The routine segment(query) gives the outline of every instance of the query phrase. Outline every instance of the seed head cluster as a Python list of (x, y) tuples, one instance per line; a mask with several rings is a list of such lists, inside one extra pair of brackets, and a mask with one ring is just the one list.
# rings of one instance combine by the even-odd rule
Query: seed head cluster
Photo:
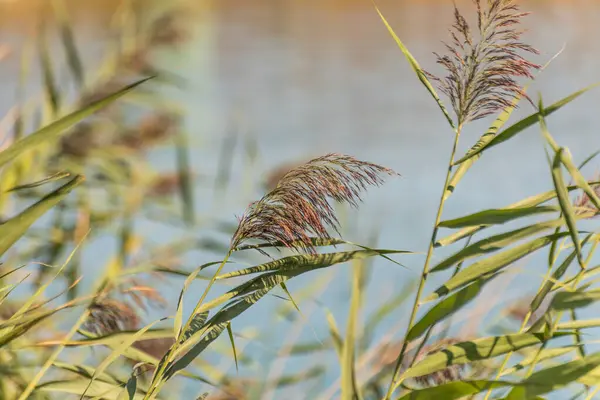
[(437, 83), (438, 89), (448, 97), (457, 116), (459, 125), (482, 118), (510, 106), (516, 97), (523, 97), (529, 99), (515, 79), (520, 77), (533, 78), (532, 70), (541, 68), (518, 53), (539, 54), (532, 46), (519, 41), (524, 31), (517, 28), (522, 18), (530, 13), (520, 12), (515, 0), (473, 0), (477, 9), (477, 24), (478, 40), (474, 39), (470, 27), (465, 18), (455, 6), (454, 23), (450, 32), (452, 39), (451, 44), (445, 44), (447, 51), (446, 55), (435, 54), (438, 62), (448, 73), (443, 79), (427, 72), (430, 78)]
[(327, 228), (332, 228), (338, 233), (339, 223), (330, 200), (349, 204), (356, 207), (361, 199), (360, 195), (370, 185), (379, 186), (383, 181), (383, 175), (397, 175), (393, 170), (378, 165), (358, 160), (350, 156), (337, 154), (327, 154), (292, 169), (283, 176), (275, 188), (257, 201), (251, 204), (240, 219), (237, 229), (232, 238), (232, 249), (236, 248), (249, 239), (255, 239), (271, 243), (280, 242), (285, 246), (299, 252), (303, 251), (314, 253), (315, 249), (310, 236), (315, 236), (321, 239), (332, 239)]

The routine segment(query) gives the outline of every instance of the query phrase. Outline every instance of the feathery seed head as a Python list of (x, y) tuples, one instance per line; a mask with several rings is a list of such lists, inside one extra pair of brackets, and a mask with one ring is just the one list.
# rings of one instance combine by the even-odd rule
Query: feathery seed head
[(326, 228), (331, 227), (338, 232), (339, 222), (329, 201), (333, 200), (357, 207), (361, 193), (370, 185), (379, 186), (383, 181), (382, 175), (399, 175), (390, 169), (374, 164), (358, 160), (350, 156), (337, 154), (327, 154), (292, 169), (282, 177), (277, 186), (258, 201), (252, 203), (240, 219), (238, 227), (232, 238), (231, 248), (234, 249), (250, 238), (268, 242), (280, 242), (293, 250), (314, 253), (315, 249), (310, 236), (314, 235), (322, 239), (332, 239)]
[(515, 79), (520, 77), (533, 78), (531, 71), (541, 67), (524, 58), (519, 52), (538, 54), (538, 51), (531, 46), (520, 41), (523, 31), (516, 28), (522, 17), (529, 14), (520, 12), (515, 0), (485, 0), (487, 7), (482, 7), (481, 0), (474, 0), (477, 10), (478, 42), (474, 39), (467, 21), (455, 6), (454, 21), (450, 34), (452, 39), (451, 44), (444, 44), (448, 51), (446, 55), (435, 54), (437, 58), (437, 63), (447, 70), (447, 75), (441, 78), (429, 73), (425, 73), (437, 83), (439, 90), (449, 97), (459, 125), (482, 118), (510, 106), (516, 97), (523, 97), (529, 99)]

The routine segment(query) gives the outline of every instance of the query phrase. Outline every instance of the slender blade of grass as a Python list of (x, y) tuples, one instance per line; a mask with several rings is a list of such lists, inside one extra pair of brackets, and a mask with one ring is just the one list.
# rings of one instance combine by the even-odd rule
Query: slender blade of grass
[(474, 395), (490, 388), (501, 388), (514, 385), (510, 382), (496, 381), (474, 380), (476, 381), (461, 381), (446, 383), (438, 386), (421, 389), (413, 390), (397, 399), (398, 400), (428, 400), (433, 399), (456, 400), (466, 398), (467, 396)]
[(49, 194), (19, 214), (0, 226), (0, 255), (4, 254), (29, 228), (30, 226), (49, 210), (65, 198), (72, 190), (83, 182), (83, 176), (76, 176), (72, 180)]
[(458, 272), (422, 302), (427, 302), (436, 299), (447, 294), (456, 289), (485, 276), (496, 272), (510, 265), (516, 261), (526, 256), (531, 254), (568, 234), (569, 233), (558, 233), (540, 237), (528, 242), (496, 254), (476, 262)]
[[(476, 156), (485, 150), (489, 149), (512, 138), (537, 122), (540, 115), (540, 113), (536, 112), (510, 126), (497, 135), (485, 145), (480, 147), (469, 154), (466, 155), (454, 163), (454, 165), (460, 164)], [(595, 83), (568, 96), (556, 102), (545, 109), (543, 114), (548, 115), (553, 113), (577, 98), (583, 94), (599, 85), (600, 83)]]
[[(442, 370), (451, 365), (458, 365), (471, 363), (477, 361), (490, 359), (509, 352), (516, 351), (531, 346), (546, 342), (542, 334), (532, 333), (521, 333), (519, 334), (514, 334), (481, 338), (452, 345), (429, 355), (404, 372), (404, 378), (418, 377)], [(555, 333), (554, 337), (560, 337), (569, 334)]]
[(122, 89), (103, 98), (89, 105), (55, 121), (33, 133), (24, 137), (0, 153), (0, 167), (6, 164), (23, 153), (42, 144), (60, 137), (67, 129), (99, 110), (105, 107), (143, 83), (152, 78), (150, 77), (138, 81), (132, 84), (126, 86)]
[(392, 37), (408, 61), (418, 78), (436, 102), (453, 130), (457, 130), (452, 118), (443, 104), (440, 98), (436, 92), (433, 86), (427, 78), (423, 70), (404, 44), (395, 33), (394, 31), (376, 5), (373, 0), (373, 4), (378, 14)]

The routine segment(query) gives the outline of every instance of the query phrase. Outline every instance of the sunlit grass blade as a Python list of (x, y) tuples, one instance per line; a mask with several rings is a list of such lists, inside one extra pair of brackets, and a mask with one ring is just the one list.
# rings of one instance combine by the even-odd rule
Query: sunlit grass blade
[(449, 257), (441, 261), (431, 269), (431, 273), (447, 269), (459, 263), (474, 257), (482, 256), (502, 249), (528, 237), (562, 225), (563, 221), (559, 219), (536, 224), (491, 236), (469, 245), (465, 247)]
[[(464, 156), (453, 164), (457, 165), (466, 161), (476, 156), (482, 152), (491, 148), (512, 138), (526, 129), (538, 122), (540, 113), (536, 112), (510, 126), (497, 135), (485, 145)], [(586, 92), (599, 85), (600, 83), (596, 83), (578, 91), (556, 102), (543, 110), (545, 115), (550, 115)]]
[(333, 345), (337, 355), (341, 364), (342, 361), (344, 345), (344, 341), (340, 333), (335, 319), (333, 315), (330, 311), (326, 309), (325, 312), (330, 335), (332, 340)]
[(290, 292), (287, 287), (287, 286), (283, 281), (280, 285), (283, 291), (284, 291), (296, 310), (299, 312), (301, 312), (299, 307), (298, 305), (292, 296)]
[[(554, 190), (549, 191), (538, 194), (517, 202), (503, 208), (501, 209), (528, 208), (535, 207), (541, 204), (556, 198), (556, 191)], [(436, 247), (447, 246), (476, 233), (490, 225), (478, 225), (480, 226), (475, 226), (464, 228), (454, 233), (436, 241)], [(580, 187), (573, 185), (566, 187), (569, 192), (574, 191), (579, 189)], [(589, 184), (600, 184), (600, 182), (594, 181)]]
[(440, 99), (433, 86), (427, 78), (423, 70), (404, 44), (395, 33), (394, 31), (373, 1), (374, 6), (378, 14), (385, 25), (388, 31), (393, 38), (404, 55), (419, 79), (434, 99), (450, 125), (455, 131), (456, 128), (452, 118)]
[(239, 371), (237, 353), (234, 339), (233, 332), (231, 327), (231, 323), (230, 321), (227, 325), (227, 330), (234, 358), (235, 361), (236, 371)]
[(89, 397), (88, 391), (92, 386), (95, 381), (96, 377), (104, 372), (108, 366), (121, 357), (125, 349), (129, 348), (135, 341), (139, 340), (141, 336), (153, 326), (157, 323), (166, 319), (167, 318), (163, 318), (163, 319), (153, 322), (147, 325), (134, 334), (124, 340), (117, 346), (113, 350), (98, 366), (95, 370), (92, 376), (89, 381), (88, 385), (81, 395), (82, 400), (87, 393)]
[[(64, 362), (54, 361), (52, 364), (53, 367), (76, 374), (82, 377), (90, 379), (93, 374), (94, 368), (87, 365), (76, 365)], [(123, 383), (118, 378), (111, 374), (105, 372), (97, 377), (97, 380), (109, 383), (118, 384)]]
[(409, 331), (405, 339), (411, 341), (418, 338), (425, 333), (428, 328), (450, 316), (468, 304), (479, 295), (484, 286), (490, 280), (484, 280), (480, 279), (444, 299), (430, 309)]
[(197, 310), (201, 311), (205, 311), (213, 308), (235, 297), (238, 297), (250, 293), (258, 288), (270, 286), (274, 284), (279, 285), (288, 279), (310, 271), (326, 268), (331, 266), (349, 261), (371, 257), (385, 253), (389, 254), (400, 253), (405, 253), (402, 251), (390, 250), (358, 250), (356, 251), (319, 254), (307, 254), (290, 256), (253, 267), (248, 268), (217, 276), (217, 280), (221, 280), (244, 275), (262, 272), (267, 272), (250, 280), (231, 290), (215, 299), (205, 303)]
[[(138, 333), (138, 331), (120, 331), (98, 336), (80, 329), (77, 331), (87, 337), (76, 340), (46, 340), (36, 343), (35, 346), (45, 347), (46, 346), (51, 347), (63, 343), (68, 347), (81, 347), (98, 346), (103, 345), (108, 347), (115, 346), (129, 339)], [(168, 329), (150, 329), (141, 335), (137, 340), (144, 340), (169, 338), (173, 336), (172, 330)]]
[(433, 293), (422, 302), (434, 300), (449, 293), (454, 290), (478, 279), (499, 271), (524, 257), (531, 254), (568, 234), (569, 233), (559, 233), (540, 237), (528, 242), (514, 247), (478, 261), (463, 269), (447, 281)]
[[(523, 400), (530, 399), (535, 396), (549, 393), (583, 378), (589, 373), (593, 371), (600, 366), (600, 352), (591, 354), (585, 358), (565, 363), (538, 371), (522, 381), (517, 387), (513, 388), (507, 397), (507, 400)], [(594, 384), (597, 384), (597, 380), (594, 380)]]
[(542, 134), (560, 161), (565, 167), (573, 178), (577, 186), (583, 190), (598, 210), (600, 210), (600, 199), (595, 191), (587, 180), (583, 176), (572, 160), (572, 156), (567, 148), (561, 148), (551, 135), (547, 127), (545, 116), (547, 114), (547, 110), (543, 105), (542, 100), (540, 96), (539, 105), (540, 115), (539, 117)]
[(48, 183), (54, 182), (70, 176), (72, 175), (69, 172), (63, 171), (62, 172), (58, 172), (45, 178), (38, 181), (33, 182), (26, 184), (16, 186), (8, 189), (7, 192), (11, 192), (16, 191), (38, 187)]
[[(486, 337), (455, 344), (433, 353), (425, 357), (403, 373), (405, 379), (426, 375), (446, 368), (451, 365), (456, 365), (472, 363), (481, 360), (487, 360), (507, 353), (512, 352), (531, 346), (546, 342), (542, 334), (532, 333), (521, 333), (502, 336)], [(554, 337), (560, 337), (566, 335), (570, 333), (556, 333)]]
[(27, 230), (31, 225), (50, 209), (61, 201), (77, 186), (83, 182), (83, 176), (77, 176), (69, 182), (47, 195), (36, 203), (26, 209), (0, 226), (0, 255), (4, 254)]
[(397, 399), (398, 400), (428, 400), (433, 399), (456, 400), (466, 398), (469, 396), (475, 395), (490, 388), (490, 387), (494, 389), (512, 386), (512, 382), (496, 381), (474, 380), (476, 381), (460, 381), (447, 383), (433, 387), (413, 390)]
[(509, 375), (522, 370), (527, 367), (535, 363), (538, 364), (548, 360), (563, 356), (572, 352), (579, 346), (570, 345), (565, 347), (549, 348), (543, 349), (539, 351), (535, 350), (531, 352), (531, 354), (526, 356), (522, 361), (510, 368), (508, 368), (502, 371), (501, 376)]
[[(36, 388), (35, 393), (53, 393), (72, 394), (81, 396), (87, 389), (87, 396), (93, 398), (115, 398), (122, 389), (120, 385), (111, 384), (106, 382), (96, 381), (88, 388), (87, 387), (89, 380), (81, 378), (77, 378), (75, 379), (50, 381), (42, 384)], [(142, 400), (144, 396), (141, 394), (136, 394), (133, 400)]]
[[(562, 278), (573, 261), (577, 255), (577, 250), (574, 250), (570, 255), (566, 257), (563, 261), (556, 269), (552, 275), (552, 279), (546, 281), (542, 287), (538, 291), (536, 295), (532, 301), (530, 307), (532, 313), (536, 311), (541, 305), (548, 294), (552, 290), (555, 285), (555, 282), (558, 282)], [(589, 234), (582, 243), (583, 246), (588, 240), (592, 238), (593, 234)]]
[[(182, 289), (180, 293), (178, 301), (176, 314), (174, 320), (174, 333), (176, 338), (181, 337), (182, 332), (181, 332), (183, 324), (183, 302), (184, 296), (190, 285), (196, 278), (200, 271), (213, 265), (217, 265), (221, 263), (220, 261), (218, 262), (213, 262), (202, 265), (189, 274), (185, 281)], [(200, 324), (200, 326), (204, 324), (205, 320)], [(207, 312), (205, 318), (208, 316)], [(192, 317), (196, 319), (196, 316)]]
[(227, 279), (235, 277), (263, 272), (280, 270), (281, 271), (310, 267), (315, 269), (324, 267), (353, 260), (376, 256), (382, 254), (401, 254), (410, 252), (398, 250), (388, 250), (377, 249), (373, 250), (359, 250), (343, 252), (316, 254), (306, 254), (289, 256), (280, 259), (256, 266), (224, 274), (218, 276), (217, 280)]
[(577, 168), (580, 170), (582, 169), (590, 162), (599, 155), (600, 155), (600, 150), (597, 150), (587, 157), (579, 164)]
[[(269, 292), (271, 288), (258, 290), (239, 299), (234, 300), (225, 306), (206, 322), (205, 327), (191, 337), (178, 348), (174, 355), (175, 356), (182, 354), (178, 359), (170, 364), (167, 368), (164, 375), (164, 379), (168, 379), (189, 365), (197, 357), (215, 340), (221, 335), (226, 328), (229, 322), (244, 312)], [(195, 337), (202, 336), (200, 340), (196, 342)]]
[(552, 165), (552, 176), (560, 207), (571, 237), (573, 243), (575, 247), (578, 261), (581, 267), (584, 268), (584, 263), (581, 251), (581, 244), (579, 240), (578, 230), (576, 220), (575, 213), (565, 185), (561, 167), (561, 156), (563, 149), (559, 149), (554, 158)]
[(551, 302), (550, 307), (553, 310), (567, 310), (586, 307), (592, 304), (600, 299), (600, 289), (594, 289), (586, 291), (582, 290), (572, 291), (574, 292), (563, 291), (556, 293)]
[[(29, 381), (27, 386), (21, 394), (18, 400), (26, 400), (29, 396), (35, 389), (35, 387), (55, 361), (64, 348), (64, 343), (61, 343), (52, 353), (44, 363), (42, 367), (34, 377), (34, 378)], [(79, 327), (85, 321), (89, 314), (87, 309), (80, 317), (76, 323), (73, 326), (64, 339), (66, 341), (70, 340), (77, 331)]]
[(0, 153), (0, 167), (9, 162), (23, 153), (36, 147), (42, 144), (56, 139), (62, 135), (70, 127), (99, 110), (107, 106), (116, 100), (151, 78), (146, 78), (126, 86), (122, 89), (99, 100), (85, 107), (57, 120), (33, 133), (24, 137), (10, 146), (10, 147)]
[(559, 208), (552, 206), (538, 206), (534, 207), (515, 208), (493, 209), (483, 211), (463, 217), (450, 220), (440, 221), (439, 227), (452, 228), (452, 229), (484, 225), (504, 224), (515, 219), (546, 213), (557, 212)]
[(583, 320), (577, 319), (579, 320), (575, 320), (564, 322), (557, 324), (557, 329), (562, 330), (584, 329), (587, 328), (595, 328), (600, 327), (600, 319), (593, 319)]
[[(341, 239), (335, 238), (328, 239), (326, 238), (319, 238), (315, 237), (311, 239), (311, 244), (316, 247), (324, 247), (341, 245), (350, 243)], [(283, 242), (273, 242), (269, 243), (261, 243), (250, 245), (243, 245), (235, 248), (234, 251), (239, 251), (260, 249), (269, 248), (281, 248), (285, 246)], [(292, 245), (299, 243), (297, 242), (292, 242)]]

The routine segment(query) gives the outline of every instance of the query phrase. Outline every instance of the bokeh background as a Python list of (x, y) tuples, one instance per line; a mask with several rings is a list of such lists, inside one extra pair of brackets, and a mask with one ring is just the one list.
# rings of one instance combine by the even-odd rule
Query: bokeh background
[[(233, 223), (249, 202), (262, 195), (275, 170), (329, 152), (344, 153), (393, 168), (403, 176), (369, 192), (359, 211), (345, 210), (342, 218), (344, 238), (353, 242), (423, 252), (427, 245), (452, 140), (446, 122), (417, 79), (368, 0), (173, 0), (171, 5), (184, 6), (188, 39), (177, 46), (152, 52), (153, 63), (178, 76), (183, 84), (161, 88), (161, 96), (182, 107), (189, 155), (197, 184), (194, 188), (195, 226), (175, 226), (145, 219), (136, 221), (135, 232), (152, 243), (165, 244), (180, 237), (215, 237), (205, 227)], [(560, 52), (528, 90), (534, 99), (541, 93), (547, 105), (600, 79), (600, 3), (593, 0), (523, 0), (522, 8), (533, 12), (526, 20), (526, 40), (542, 52), (534, 61), (544, 64)], [(284, 343), (319, 341), (328, 335), (324, 308), (330, 309), (341, 327), (345, 322), (350, 288), (347, 270), (340, 265), (325, 272), (314, 273), (290, 283), (290, 289), (301, 297), (307, 286), (315, 289), (299, 301), (304, 317), (281, 312), (281, 299), (269, 298), (234, 323), (243, 352), (253, 357), (240, 373), (274, 373), (261, 367), (260, 360), (272, 357)], [(469, 211), (502, 206), (553, 187), (541, 137), (535, 127), (488, 153), (467, 175), (446, 207), (446, 218), (457, 217)], [(442, 50), (452, 18), (452, 1), (380, 0), (378, 5), (394, 29), (425, 69), (439, 73), (432, 52)], [(8, 114), (14, 102), (23, 51), (27, 39), (34, 35), (49, 3), (45, 0), (0, 0), (0, 43), (2, 47), (0, 111)], [(592, 91), (549, 118), (551, 133), (580, 160), (600, 147), (600, 91)], [(93, 71), (108, 50), (111, 33), (107, 27), (121, 1), (113, 0), (66, 1), (85, 69)], [(401, 258), (406, 268), (376, 259), (366, 294), (365, 315), (374, 310), (418, 276), (423, 259), (420, 255)], [(489, 289), (506, 304), (536, 289), (544, 266), (533, 258), (516, 264), (502, 286)], [(85, 280), (99, 274), (118, 242), (108, 235), (96, 239), (83, 253)], [(68, 70), (58, 38), (48, 38), (58, 84), (68, 93), (74, 91), (67, 82)], [(148, 161), (156, 170), (168, 172), (176, 168), (172, 148), (167, 147), (148, 152)], [(407, 315), (401, 308), (382, 323), (375, 336), (381, 340), (394, 331), (397, 339)], [(179, 259), (188, 268), (220, 258), (219, 250), (197, 250)], [(469, 126), (462, 137), (459, 153), (468, 149), (491, 122), (485, 119)], [(182, 280), (156, 282), (173, 312)], [(273, 366), (274, 371), (298, 371), (314, 363), (314, 354)], [(221, 351), (211, 355), (220, 368), (235, 371), (225, 340)], [(42, 76), (34, 59), (27, 91), (31, 96), (42, 89)], [(165, 5), (164, 1), (141, 1), (141, 12), (151, 14)], [(321, 389), (336, 379), (335, 369), (318, 378)], [(532, 112), (534, 107), (523, 102), (513, 121)], [(585, 171), (592, 177), (598, 164), (591, 163)], [(456, 1), (465, 10), (471, 7), (471, 1)], [(222, 234), (216, 240), (227, 246), (227, 236)], [(443, 248), (435, 254), (437, 258), (449, 253)], [(492, 312), (482, 320), (492, 325)], [(322, 361), (337, 364), (334, 355)], [(309, 398), (299, 390), (294, 398)], [(196, 384), (185, 382), (192, 394)], [(256, 333), (259, 339), (243, 341)]]

